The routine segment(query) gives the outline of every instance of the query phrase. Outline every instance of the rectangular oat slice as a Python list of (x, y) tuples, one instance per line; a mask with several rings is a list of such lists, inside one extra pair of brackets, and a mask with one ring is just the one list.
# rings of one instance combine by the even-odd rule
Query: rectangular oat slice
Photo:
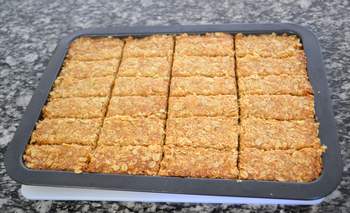
[(46, 106), (43, 109), (43, 114), (44, 118), (99, 118), (103, 117), (107, 109), (108, 97), (90, 97), (86, 98), (80, 97), (72, 97), (74, 98), (54, 99), (50, 99)]
[(80, 173), (84, 170), (87, 165), (88, 161), (88, 155), (92, 150), (92, 146), (84, 146), (73, 144), (63, 144), (59, 145), (27, 145), (23, 159), (25, 164), (28, 168), (33, 169), (61, 170), (68, 171), (73, 171), (76, 173)]
[(231, 77), (227, 78), (223, 77), (217, 77), (213, 78), (205, 77), (197, 76), (199, 77), (173, 77), (171, 81), (170, 96), (175, 96), (198, 95), (236, 95), (236, 82), (235, 78)]
[(274, 33), (270, 34), (254, 35), (244, 35), (240, 33), (235, 36), (235, 48), (237, 57), (243, 57), (247, 55), (257, 55), (263, 57), (270, 57), (283, 58), (295, 55), (299, 51), (303, 48), (299, 38), (294, 35), (289, 35), (285, 34), (281, 35), (277, 35)]
[(60, 76), (69, 77), (80, 79), (95, 77), (99, 77), (110, 76), (114, 75), (117, 71), (119, 64), (120, 59), (115, 59), (96, 61), (85, 61), (71, 60), (67, 59), (65, 62), (63, 67), (60, 73)]
[(166, 116), (167, 97), (163, 96), (150, 96), (146, 97), (140, 96), (122, 96), (124, 97), (117, 96), (113, 96), (110, 101), (110, 104), (108, 108), (107, 117), (115, 116), (117, 115), (121, 116), (125, 116), (140, 117), (138, 116), (146, 117), (153, 116), (158, 117), (164, 119)]
[(163, 78), (143, 77), (118, 77), (115, 81), (114, 88), (112, 94), (114, 96), (167, 96), (168, 94), (169, 82), (169, 78)]
[(79, 60), (83, 61), (94, 60), (104, 60), (116, 58), (121, 58), (121, 53), (125, 42), (117, 38), (107, 37), (96, 38), (86, 37), (80, 37), (72, 42), (69, 48), (67, 56), (68, 59)]
[(124, 57), (128, 58), (129, 57), (152, 57), (157, 56), (168, 57), (172, 55), (173, 51), (174, 43), (174, 39), (172, 36), (168, 35), (154, 35), (152, 36), (147, 36), (143, 38), (130, 38), (126, 39), (126, 42), (124, 50)]
[(254, 148), (268, 150), (278, 150), (310, 148), (317, 148), (321, 147), (320, 140), (318, 137), (318, 132), (319, 124), (312, 119), (303, 120), (289, 121), (268, 120), (256, 118), (251, 117), (251, 118), (242, 119), (240, 124), (241, 128), (240, 135), (240, 149), (250, 148)]
[(234, 57), (230, 56), (206, 57), (208, 56), (178, 56), (178, 55), (174, 57), (174, 61), (172, 71), (172, 77), (188, 77), (193, 76), (216, 77), (235, 77), (235, 72), (234, 70), (235, 66)]
[(175, 145), (181, 147), (187, 146), (196, 147), (206, 148), (223, 149), (236, 149), (238, 146), (238, 119), (235, 117), (189, 117), (187, 118), (168, 118), (167, 122), (166, 135), (166, 145)]
[(121, 77), (169, 77), (170, 75), (171, 65), (171, 61), (166, 57), (138, 57), (134, 58), (123, 58), (118, 72), (118, 76)]
[(238, 155), (236, 150), (231, 150), (225, 151), (213, 149), (200, 148), (188, 147), (182, 147), (170, 146), (166, 145), (164, 148), (164, 155), (158, 175), (163, 176), (197, 177), (200, 178), (225, 178), (230, 179), (237, 178), (238, 174), (237, 161), (237, 157)]
[(291, 75), (293, 76), (298, 75), (307, 76), (307, 65), (306, 58), (303, 51), (298, 51), (293, 55), (289, 57), (285, 58), (265, 58), (260, 56), (254, 55), (247, 55), (243, 57), (236, 57), (237, 67), (237, 77), (244, 77), (254, 75), (264, 76), (267, 75)]
[(251, 148), (240, 150), (239, 159), (239, 172), (240, 170), (239, 179), (263, 180), (278, 181), (301, 182), (310, 182), (316, 179), (320, 176), (322, 169), (322, 160), (321, 156), (324, 150), (321, 148), (316, 149), (310, 148), (306, 148), (299, 150), (271, 150), (267, 151)]
[(164, 130), (165, 124), (165, 120), (161, 119), (155, 117), (147, 118), (140, 117), (136, 118), (128, 116), (114, 116), (105, 118), (102, 130), (99, 138), (98, 145), (118, 145), (122, 146), (129, 145), (163, 145), (165, 132)]
[(38, 122), (35, 129), (32, 134), (31, 139), (31, 144), (70, 144), (91, 145), (95, 145), (97, 140), (99, 131), (102, 124), (102, 118), (92, 119), (84, 119), (62, 118), (56, 119), (45, 119)]
[(253, 76), (238, 78), (238, 83), (239, 93), (242, 95), (288, 95), (292, 95), (303, 96), (313, 94), (312, 88), (307, 76), (296, 76), (282, 75), (278, 75), (258, 76)]
[(159, 169), (160, 162), (162, 155), (162, 147), (159, 145), (152, 145), (148, 146), (98, 146), (91, 155), (91, 160), (88, 166), (87, 171), (91, 172), (104, 173), (133, 174), (134, 175), (156, 175)]
[(219, 116), (238, 117), (238, 109), (237, 96), (233, 95), (208, 96), (196, 96), (191, 95), (183, 97), (169, 97), (169, 117), (180, 117), (203, 116), (208, 116), (210, 117), (215, 116)]
[(103, 77), (97, 77), (91, 78), (79, 79), (68, 77), (58, 77), (55, 82), (53, 90), (50, 94), (51, 98), (56, 98), (79, 97), (105, 97), (109, 96), (114, 80), (114, 76), (107, 76)]
[(314, 109), (314, 100), (313, 96), (302, 96), (280, 95), (245, 95), (240, 97), (240, 110), (242, 118), (249, 117), (255, 117), (267, 119), (288, 120), (301, 120), (309, 118), (313, 119), (315, 114)]
[(234, 52), (233, 36), (229, 34), (225, 33), (208, 33), (204, 35), (192, 35), (184, 34), (176, 36), (175, 55), (178, 56), (185, 56), (183, 55), (190, 56), (233, 56)]

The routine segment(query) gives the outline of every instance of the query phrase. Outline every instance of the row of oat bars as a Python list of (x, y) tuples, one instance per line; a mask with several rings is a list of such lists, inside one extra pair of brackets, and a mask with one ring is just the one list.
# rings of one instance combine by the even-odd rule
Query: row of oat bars
[[(24, 157), (27, 166), (31, 168), (117, 173), (194, 177), (308, 181), (319, 176), (321, 165), (320, 157), (321, 151), (317, 135), (317, 125), (314, 120), (312, 91), (307, 79), (305, 61), (299, 40), (292, 36), (236, 36), (236, 42), (231, 35), (216, 33), (203, 36), (153, 36), (140, 39), (126, 39), (124, 47), (124, 41), (112, 38), (96, 39), (82, 38), (74, 42), (69, 51), (65, 64), (52, 92), (48, 103), (43, 112), (44, 118), (37, 126)], [(238, 78), (241, 110), (241, 137), (239, 146), (238, 139), (238, 108), (235, 76)], [(236, 43), (237, 63), (237, 76), (235, 74), (234, 43)], [(299, 95), (308, 95), (300, 100)], [(170, 95), (167, 91), (170, 83)], [(279, 121), (294, 119), (296, 121)]]

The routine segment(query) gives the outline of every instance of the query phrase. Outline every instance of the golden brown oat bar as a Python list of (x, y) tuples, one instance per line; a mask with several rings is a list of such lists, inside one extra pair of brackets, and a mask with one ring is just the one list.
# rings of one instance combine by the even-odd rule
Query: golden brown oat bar
[(116, 58), (120, 58), (124, 43), (122, 40), (115, 38), (108, 37), (102, 38), (97, 38), (81, 37), (72, 42), (69, 48), (68, 55), (67, 54), (68, 59), (80, 60), (84, 61), (85, 60), (103, 60)]
[(142, 77), (118, 77), (115, 82), (115, 84), (112, 95), (115, 96), (153, 96), (151, 95), (168, 96), (169, 78), (162, 78)]
[(303, 51), (299, 51), (294, 55), (283, 59), (277, 58), (264, 58), (259, 56), (253, 55), (247, 55), (244, 57), (236, 59), (237, 65), (237, 73), (238, 77), (243, 77), (253, 75), (279, 75), (283, 74), (290, 75), (300, 75), (307, 76), (306, 65), (306, 59)]
[(267, 151), (251, 148), (246, 148), (248, 149), (241, 150), (239, 156), (239, 161), (240, 179), (267, 180), (301, 182), (309, 182), (318, 178), (322, 170), (322, 161), (321, 157), (323, 150), (322, 148), (316, 149), (310, 148), (306, 148), (299, 150), (275, 150)]
[(224, 149), (233, 149), (237, 148), (238, 144), (238, 122), (237, 118), (227, 117), (191, 117), (187, 118), (170, 118), (167, 120), (166, 141), (166, 145), (174, 145), (182, 147), (187, 146), (207, 148)]
[(220, 77), (216, 78), (201, 77), (173, 77), (171, 81), (170, 95), (173, 96), (199, 95), (236, 95), (236, 79), (231, 77), (227, 78)]
[(142, 38), (130, 38), (126, 39), (126, 42), (124, 50), (124, 57), (143, 57), (166, 56), (171, 56), (173, 52), (174, 40), (172, 36), (164, 35), (152, 35), (154, 36), (149, 36)]
[(166, 57), (147, 57), (145, 58), (141, 57), (139, 58), (123, 58), (118, 72), (118, 76), (129, 77), (168, 77), (170, 76), (170, 72), (171, 64), (168, 58)]
[(36, 128), (33, 132), (31, 139), (31, 144), (72, 144), (91, 145), (95, 145), (98, 135), (99, 130), (102, 125), (102, 119), (84, 119), (62, 118), (57, 119), (45, 119), (39, 122), (36, 126)]
[(28, 145), (26, 149), (25, 153), (23, 157), (25, 164), (28, 168), (35, 169), (61, 170), (73, 171), (76, 173), (80, 173), (84, 170), (87, 165), (89, 153), (93, 150), (91, 146), (82, 146), (74, 144), (63, 144), (61, 145)]
[(173, 65), (172, 74), (173, 77), (185, 77), (194, 76), (217, 77), (235, 77), (234, 67), (235, 65), (234, 58), (229, 56), (219, 57), (195, 56), (175, 56)]
[(262, 95), (279, 95), (283, 94), (296, 95), (304, 95), (302, 96), (313, 94), (312, 88), (308, 80), (307, 76), (295, 76), (281, 75), (277, 75), (259, 76), (256, 75), (248, 77), (238, 78), (238, 85), (239, 91), (241, 95), (251, 94)]
[(248, 118), (244, 119), (241, 119), (240, 146), (241, 149), (250, 148), (254, 148), (267, 150), (286, 149), (297, 149), (315, 147), (313, 148), (318, 148), (321, 146), (320, 141), (318, 137), (318, 130), (319, 124), (312, 119), (304, 120), (290, 121), (267, 120), (256, 118)]
[(109, 96), (114, 79), (114, 76), (107, 76), (105, 77), (88, 78), (82, 79), (78, 79), (67, 77), (60, 77), (56, 79), (55, 84), (53, 90), (50, 94), (51, 98), (56, 98), (79, 97), (105, 97)]
[(105, 76), (114, 75), (117, 71), (119, 63), (119, 59), (104, 60), (98, 61), (83, 61), (71, 60), (67, 59), (64, 64), (64, 65), (60, 74), (62, 76), (67, 76), (80, 79), (94, 77), (101, 77)]
[(201, 116), (221, 116), (238, 117), (238, 110), (237, 97), (234, 95), (210, 96), (195, 96), (189, 95), (191, 96), (179, 97), (169, 97), (169, 117), (180, 117)]
[(191, 56), (228, 56), (226, 55), (232, 56), (234, 53), (233, 48), (234, 50), (233, 41), (233, 36), (225, 33), (208, 33), (205, 35), (193, 35), (183, 34), (176, 37), (176, 41), (175, 52), (176, 56), (182, 55), (182, 56), (186, 55)]
[(257, 55), (263, 57), (273, 57), (282, 58), (292, 56), (299, 52), (302, 48), (302, 44), (300, 43), (300, 39), (294, 35), (287, 35), (285, 34), (281, 35), (277, 35), (274, 33), (267, 35), (247, 35), (237, 34), (235, 37), (235, 41), (236, 53), (237, 57), (243, 57), (247, 55)]
[(135, 118), (127, 116), (115, 116), (113, 117), (108, 117), (105, 119), (98, 143), (98, 145), (118, 145), (122, 146), (127, 145), (163, 145), (164, 135), (164, 130), (165, 120), (161, 119), (153, 117), (154, 118)]
[(98, 146), (91, 156), (91, 160), (88, 167), (89, 172), (115, 173), (124, 174), (137, 174), (152, 175), (156, 175), (159, 169), (159, 166), (162, 155), (162, 147), (158, 145), (152, 145), (148, 146)]
[(43, 110), (43, 114), (45, 118), (99, 118), (104, 116), (107, 106), (108, 97), (90, 97), (88, 98), (76, 97), (73, 98), (55, 99), (50, 99), (46, 106), (45, 106)]
[(122, 96), (124, 97), (113, 96), (111, 99), (107, 115), (109, 117), (117, 115), (124, 116), (131, 116), (135, 117), (142, 116), (148, 117), (149, 116), (155, 116), (161, 118), (165, 118), (166, 114), (167, 97), (163, 96), (151, 96), (147, 97), (137, 96)]
[(159, 175), (164, 176), (171, 176), (213, 178), (235, 178), (238, 176), (237, 161), (237, 151), (233, 150), (225, 151), (221, 150), (200, 148), (186, 147), (182, 147), (170, 146), (166, 145), (164, 148), (164, 155), (159, 173)]
[(268, 119), (287, 120), (298, 120), (310, 118), (314, 118), (314, 101), (313, 96), (302, 96), (280, 95), (245, 95), (240, 98), (240, 105), (241, 113), (242, 117), (246, 117), (250, 116)]

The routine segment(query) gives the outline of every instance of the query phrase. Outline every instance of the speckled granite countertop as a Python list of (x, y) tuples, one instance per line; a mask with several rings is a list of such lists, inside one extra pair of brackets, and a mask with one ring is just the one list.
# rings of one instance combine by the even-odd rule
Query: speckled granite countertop
[[(78, 211), (85, 212), (96, 211), (101, 212), (106, 211), (110, 212), (119, 211), (127, 212), (134, 211), (174, 211), (178, 212), (199, 211), (256, 212), (264, 211), (283, 212), (287, 211), (300, 212), (347, 212), (350, 208), (350, 97), (350, 71), (349, 67), (350, 31), (350, 8), (349, 1), (337, 0), (322, 3), (315, 0), (290, 0), (276, 1), (272, 0), (250, 1), (171, 1), (167, 2), (147, 0), (137, 2), (125, 1), (114, 2), (89, 0), (67, 1), (40, 0), (14, 1), (0, 0), (0, 132), (0, 212), (40, 212), (57, 211), (61, 212)], [(311, 29), (320, 40), (323, 55), (336, 118), (344, 163), (344, 172), (342, 181), (338, 189), (328, 196), (322, 204), (315, 206), (294, 207), (286, 206), (219, 205), (189, 204), (114, 202), (72, 202), (30, 201), (23, 198), (19, 192), (20, 185), (15, 182), (8, 177), (4, 168), (3, 159), (7, 144), (10, 142), (33, 92), (58, 41), (64, 36), (70, 33), (83, 28), (127, 25), (131, 26), (142, 25), (169, 25), (208, 24), (231, 23), (229, 22), (244, 23), (289, 22), (303, 25)]]

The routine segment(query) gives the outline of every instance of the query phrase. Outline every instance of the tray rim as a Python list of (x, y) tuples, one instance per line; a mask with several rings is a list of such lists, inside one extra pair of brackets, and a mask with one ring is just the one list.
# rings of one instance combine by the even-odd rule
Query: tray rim
[[(80, 30), (65, 37), (59, 42), (44, 72), (11, 142), (8, 145), (5, 160), (5, 165), (8, 175), (19, 183), (30, 185), (110, 189), (129, 191), (138, 191), (183, 194), (228, 196), (233, 196), (263, 198), (310, 200), (318, 199), (326, 196), (336, 188), (341, 179), (342, 165), (335, 121), (332, 109), (328, 86), (323, 65), (321, 51), (316, 37), (311, 31), (299, 25), (284, 23), (276, 24), (240, 24), (169, 26), (149, 26), (127, 27), (92, 28)], [(323, 157), (324, 166), (321, 176), (315, 181), (307, 183), (243, 180), (212, 179), (204, 178), (188, 178), (153, 176), (88, 173), (76, 174), (71, 172), (42, 170), (34, 170), (26, 168), (22, 160), (22, 156), (36, 122), (40, 118), (41, 110), (45, 103), (52, 86), (61, 68), (70, 42), (81, 36), (116, 36), (121, 37), (130, 36), (144, 36), (154, 34), (176, 34), (185, 32), (197, 34), (209, 32), (220, 32), (253, 34), (272, 33), (270, 32), (296, 34), (301, 38), (308, 61), (307, 67), (311, 84), (315, 92), (315, 110), (320, 126), (320, 135), (321, 143), (327, 145), (327, 150)]]

